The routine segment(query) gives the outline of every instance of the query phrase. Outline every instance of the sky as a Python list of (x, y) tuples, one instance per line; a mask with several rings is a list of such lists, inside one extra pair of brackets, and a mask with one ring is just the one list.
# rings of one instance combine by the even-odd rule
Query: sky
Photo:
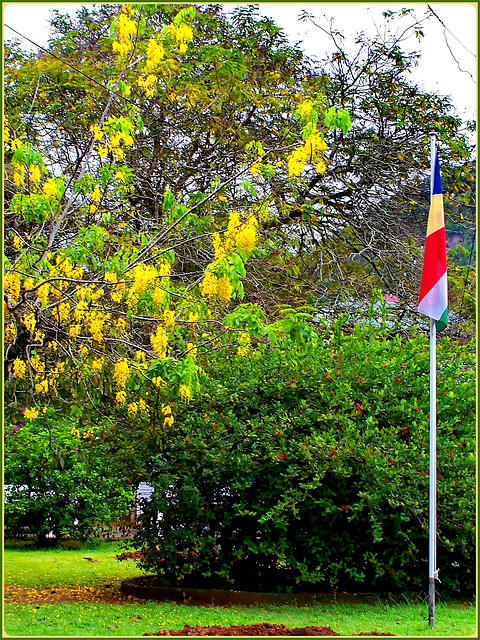
[[(412, 80), (427, 91), (444, 95), (451, 95), (458, 115), (465, 119), (476, 119), (477, 92), (476, 88), (477, 72), (476, 60), (477, 46), (477, 22), (476, 7), (466, 2), (438, 3), (429, 4), (444, 24), (433, 16), (424, 25), (425, 37), (419, 42), (413, 37), (402, 45), (405, 50), (420, 51), (422, 55), (419, 65), (412, 73)], [(277, 3), (259, 3), (261, 13), (270, 16), (283, 29), (293, 44), (300, 42), (300, 46), (309, 56), (320, 60), (331, 51), (329, 37), (311, 23), (299, 21), (298, 16), (303, 8), (315, 16), (315, 22), (326, 28), (332, 19), (335, 27), (344, 33), (347, 46), (353, 46), (355, 32), (361, 30), (371, 34), (378, 28), (383, 29), (384, 23), (382, 12), (388, 9), (396, 11), (404, 7), (414, 9), (417, 18), (425, 17), (428, 9), (426, 3), (412, 2), (370, 3), (366, 2), (338, 3), (307, 2)], [(82, 5), (63, 3), (39, 3), (15, 2), (4, 8), (4, 25), (8, 25), (42, 46), (48, 45), (50, 9), (56, 8), (64, 12), (74, 12)], [(13, 33), (4, 26), (4, 38), (8, 39)], [(234, 7), (234, 3), (225, 3), (225, 7)], [(23, 41), (24, 46), (33, 47), (28, 42)]]

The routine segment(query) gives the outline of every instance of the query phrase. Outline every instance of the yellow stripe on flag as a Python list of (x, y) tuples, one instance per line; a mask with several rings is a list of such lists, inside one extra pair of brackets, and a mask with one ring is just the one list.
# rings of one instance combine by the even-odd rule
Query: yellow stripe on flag
[(443, 201), (443, 196), (440, 192), (440, 194), (435, 194), (432, 196), (427, 229), (427, 236), (441, 228), (445, 226), (444, 220)]

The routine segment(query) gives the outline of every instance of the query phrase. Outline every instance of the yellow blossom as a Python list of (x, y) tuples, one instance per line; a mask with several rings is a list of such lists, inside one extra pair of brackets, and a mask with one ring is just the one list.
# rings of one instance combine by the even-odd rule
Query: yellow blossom
[(238, 248), (244, 251), (250, 252), (254, 247), (256, 243), (257, 239), (257, 231), (258, 223), (255, 217), (251, 216), (245, 223), (241, 225), (235, 237), (235, 241)]
[(155, 335), (152, 335), (150, 339), (153, 350), (156, 356), (160, 359), (166, 358), (167, 347), (168, 343), (168, 337), (165, 330), (163, 326), (158, 326)]
[(5, 327), (4, 333), (4, 337), (7, 342), (11, 342), (15, 339), (16, 333), (16, 327), (14, 323), (12, 323)]
[(35, 391), (38, 393), (47, 393), (48, 389), (48, 380), (44, 380), (36, 384), (35, 385)]
[(217, 288), (218, 278), (211, 271), (207, 271), (204, 276), (200, 284), (200, 288), (202, 296), (207, 297), (215, 297), (217, 293)]
[(159, 273), (162, 277), (169, 276), (171, 273), (171, 264), (168, 262), (163, 262), (159, 267)]
[(101, 141), (104, 135), (104, 133), (97, 123), (95, 124), (90, 127), (90, 129), (94, 135), (95, 140), (100, 141)]
[(220, 301), (225, 303), (230, 301), (233, 291), (232, 285), (228, 279), (224, 277), (218, 279), (217, 284), (217, 290), (218, 298)]
[(13, 180), (15, 185), (20, 187), (24, 185), (25, 181), (25, 167), (19, 163), (14, 163), (13, 168), (14, 166), (14, 171)]
[(72, 436), (76, 437), (80, 437), (80, 433), (78, 429), (76, 427), (72, 427), (71, 431), (70, 432)]
[(13, 239), (13, 242), (14, 248), (18, 250), (19, 249), (22, 247), (23, 243), (22, 239), (18, 236), (15, 235)]
[(4, 279), (4, 290), (11, 298), (13, 303), (16, 303), (19, 297), (20, 293), (20, 274), (10, 272), (5, 274)]
[(138, 411), (138, 406), (136, 402), (129, 403), (127, 408), (129, 413), (133, 415), (136, 415)]
[(158, 273), (154, 266), (150, 265), (144, 265), (143, 263), (139, 263), (133, 270), (134, 282), (133, 287), (133, 291), (140, 292), (144, 291), (152, 286), (158, 276)]
[(35, 316), (33, 313), (26, 316), (24, 318), (24, 323), (25, 327), (29, 332), (33, 332), (36, 323)]
[(311, 100), (306, 100), (299, 105), (298, 110), (299, 115), (301, 119), (303, 119), (309, 116), (312, 111), (314, 104)]
[(103, 367), (104, 363), (104, 359), (105, 358), (101, 357), (100, 358), (94, 359), (91, 364), (91, 372), (93, 373), (97, 373), (101, 371)]
[(172, 310), (165, 309), (163, 314), (164, 318), (164, 323), (166, 328), (173, 328), (175, 325), (174, 311)]
[(44, 194), (47, 199), (50, 199), (54, 197), (58, 194), (58, 188), (56, 183), (54, 179), (50, 178), (44, 184), (42, 188)]
[(242, 357), (247, 355), (249, 351), (250, 343), (250, 335), (244, 332), (241, 332), (239, 336), (238, 341), (239, 345), (237, 349), (237, 354)]
[(34, 408), (30, 409), (31, 408), (26, 408), (24, 414), (25, 419), (31, 421), (37, 418), (39, 414), (38, 410)]
[(15, 378), (22, 379), (25, 377), (26, 368), (26, 364), (20, 359), (16, 358), (13, 363), (13, 375)]
[(185, 400), (189, 400), (191, 397), (191, 392), (188, 386), (184, 384), (181, 384), (179, 388), (179, 394), (181, 398)]
[(39, 184), (41, 177), (41, 171), (40, 166), (35, 164), (30, 170), (30, 181), (36, 184)]
[(142, 398), (140, 398), (138, 402), (138, 407), (139, 411), (143, 414), (148, 414), (149, 410), (147, 405), (144, 399)]
[(162, 306), (164, 300), (165, 294), (164, 290), (158, 287), (156, 287), (153, 294), (152, 301), (154, 306), (158, 309)]
[(120, 389), (124, 389), (130, 375), (130, 371), (127, 359), (125, 358), (120, 360), (115, 364), (113, 378), (116, 384)]
[(126, 392), (122, 390), (123, 391), (118, 391), (116, 394), (116, 399), (117, 403), (122, 404), (126, 401)]
[(101, 195), (101, 193), (99, 188), (97, 185), (91, 195), (92, 203), (93, 201), (96, 205), (100, 201)]
[(146, 51), (147, 57), (147, 63), (146, 61), (147, 68), (151, 69), (155, 68), (163, 57), (165, 53), (163, 45), (158, 43), (154, 39), (150, 39), (148, 43)]
[(38, 300), (40, 303), (41, 307), (45, 307), (47, 305), (50, 292), (51, 288), (50, 283), (47, 283), (42, 285), (38, 288), (37, 293)]
[(189, 343), (188, 342), (187, 347), (188, 356), (195, 358), (197, 354), (197, 349), (193, 343)]
[(45, 333), (41, 331), (36, 331), (34, 337), (34, 342), (37, 343), (43, 343), (45, 339)]

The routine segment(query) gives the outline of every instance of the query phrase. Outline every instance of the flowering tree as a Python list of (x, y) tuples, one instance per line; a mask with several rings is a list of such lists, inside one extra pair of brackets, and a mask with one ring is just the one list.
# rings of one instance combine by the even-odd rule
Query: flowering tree
[[(237, 13), (237, 38), (251, 45), (251, 38), (270, 38), (269, 68), (248, 71), (244, 54), (224, 48), (221, 35), (211, 30), (228, 23), (216, 20), (214, 10), (172, 6), (126, 5), (102, 8), (93, 18), (85, 11), (78, 19), (83, 35), (74, 46), (63, 37), (52, 41), (51, 53), (33, 62), (38, 81), (29, 113), (24, 112), (28, 86), (22, 82), (25, 61), (14, 46), (10, 49), (7, 68), (7, 113), (4, 139), (6, 158), (6, 247), (4, 283), (6, 393), (12, 402), (24, 406), (26, 420), (47, 420), (54, 407), (62, 406), (83, 422), (89, 417), (114, 415), (136, 427), (173, 428), (176, 402), (188, 401), (201, 382), (201, 352), (227, 345), (246, 355), (252, 337), (259, 338), (267, 332), (264, 312), (252, 302), (244, 303), (245, 264), (259, 248), (262, 227), (269, 219), (273, 195), (267, 180), (277, 174), (294, 181), (308, 168), (323, 173), (326, 126), (348, 128), (348, 113), (327, 108), (315, 82), (305, 82), (301, 73), (281, 79), (275, 67), (286, 69), (299, 55), (287, 48), (269, 21), (259, 28), (248, 13)], [(89, 33), (97, 54), (112, 61), (93, 79), (89, 49), (84, 46)], [(62, 80), (69, 109), (59, 103), (57, 77), (69, 72)], [(244, 118), (237, 131), (224, 128), (238, 117)], [(234, 144), (225, 146), (225, 136), (234, 135)]]

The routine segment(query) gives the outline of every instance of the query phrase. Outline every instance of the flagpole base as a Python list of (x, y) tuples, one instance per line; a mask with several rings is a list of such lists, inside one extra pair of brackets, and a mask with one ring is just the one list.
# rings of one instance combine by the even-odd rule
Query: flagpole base
[(429, 627), (433, 629), (435, 625), (435, 578), (429, 578), (429, 587), (428, 610), (428, 617)]

